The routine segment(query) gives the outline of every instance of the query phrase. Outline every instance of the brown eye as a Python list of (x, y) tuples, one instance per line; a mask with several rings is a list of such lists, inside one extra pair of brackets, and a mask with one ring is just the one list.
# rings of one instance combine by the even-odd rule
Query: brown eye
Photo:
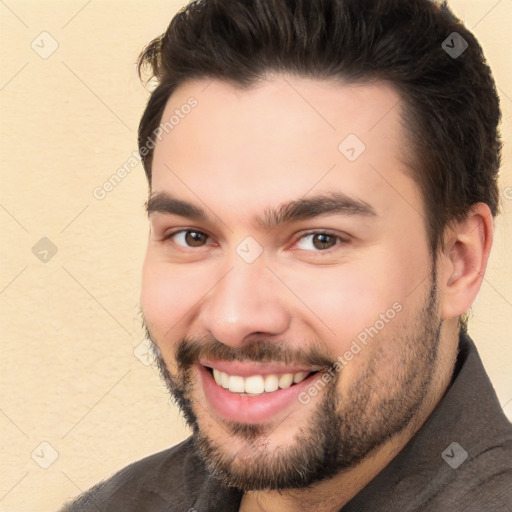
[(184, 247), (201, 247), (207, 243), (208, 237), (206, 234), (198, 231), (190, 230), (183, 230), (172, 233), (165, 237), (165, 240), (172, 240), (176, 245)]
[(297, 243), (297, 247), (302, 250), (313, 252), (325, 252), (330, 249), (339, 244), (341, 241), (340, 237), (330, 233), (326, 232), (314, 232), (303, 235)]
[(185, 241), (188, 246), (193, 247), (197, 247), (201, 246), (205, 243), (207, 239), (207, 235), (203, 233), (192, 231), (186, 231), (185, 234)]
[(337, 237), (327, 234), (316, 234), (312, 236), (313, 246), (319, 250), (325, 250), (330, 248), (337, 244)]

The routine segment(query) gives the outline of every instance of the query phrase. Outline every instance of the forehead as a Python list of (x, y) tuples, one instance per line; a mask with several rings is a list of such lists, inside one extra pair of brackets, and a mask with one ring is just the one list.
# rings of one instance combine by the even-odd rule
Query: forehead
[(163, 130), (154, 152), (152, 192), (170, 191), (188, 200), (207, 198), (219, 208), (225, 208), (225, 202), (242, 212), (254, 207), (273, 206), (287, 200), (293, 200), (311, 193), (339, 191), (372, 204), (376, 210), (384, 211), (400, 201), (417, 210), (421, 209), (421, 198), (404, 160), (407, 143), (402, 125), (400, 97), (392, 87), (382, 83), (352, 85), (331, 81), (279, 76), (245, 89), (217, 80), (203, 80), (182, 84), (170, 98), (162, 117), (162, 126), (172, 118), (171, 128)]

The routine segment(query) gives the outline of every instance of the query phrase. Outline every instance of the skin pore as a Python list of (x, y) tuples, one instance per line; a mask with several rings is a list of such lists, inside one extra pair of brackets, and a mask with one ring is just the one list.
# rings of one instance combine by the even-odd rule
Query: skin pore
[[(480, 286), (492, 240), (492, 219), (487, 205), (477, 204), (467, 218), (447, 229), (444, 248), (434, 262), (430, 253), (421, 195), (404, 160), (405, 131), (401, 123), (399, 96), (385, 84), (353, 85), (278, 75), (244, 91), (225, 82), (201, 80), (184, 84), (169, 98), (162, 120), (194, 96), (198, 106), (156, 144), (153, 162), (151, 196), (148, 205), (150, 232), (144, 269), (141, 302), (148, 335), (158, 348), (161, 373), (193, 429), (197, 445), (208, 466), (220, 479), (245, 491), (240, 511), (339, 510), (397, 454), (431, 413), (448, 386), (456, 356), (458, 336), (457, 317), (470, 307)], [(266, 366), (322, 371), (307, 378), (315, 382), (372, 326), (372, 334), (347, 364), (333, 372), (335, 377), (306, 403), (295, 399), (261, 421), (227, 418), (212, 398), (216, 386), (204, 365), (207, 360), (256, 365), (264, 375)], [(342, 143), (352, 133), (366, 146), (358, 157), (350, 160)], [(254, 397), (242, 397), (247, 419), (252, 417)], [(382, 319), (395, 304), (395, 314)]]

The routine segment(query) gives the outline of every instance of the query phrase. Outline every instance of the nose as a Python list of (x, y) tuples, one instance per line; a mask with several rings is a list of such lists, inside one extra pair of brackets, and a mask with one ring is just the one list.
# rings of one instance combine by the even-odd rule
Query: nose
[(249, 264), (241, 260), (236, 262), (218, 282), (208, 294), (203, 303), (199, 314), (201, 329), (207, 331), (219, 341), (233, 347), (239, 347), (246, 343), (248, 337), (255, 334), (269, 336), (283, 334), (290, 325), (291, 316), (285, 302), (283, 286), (266, 266), (265, 262), (261, 259)]

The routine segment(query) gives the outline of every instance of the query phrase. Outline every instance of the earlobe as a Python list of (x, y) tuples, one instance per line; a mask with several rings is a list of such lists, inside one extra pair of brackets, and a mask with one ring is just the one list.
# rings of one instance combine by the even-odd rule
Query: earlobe
[(439, 279), (441, 315), (443, 319), (450, 319), (455, 318), (467, 312), (473, 303), (480, 289), (485, 272), (493, 238), (493, 219), (489, 207), (483, 203), (477, 203), (472, 208), (466, 218), (453, 224), (448, 228), (445, 243), (445, 249), (440, 259)]

